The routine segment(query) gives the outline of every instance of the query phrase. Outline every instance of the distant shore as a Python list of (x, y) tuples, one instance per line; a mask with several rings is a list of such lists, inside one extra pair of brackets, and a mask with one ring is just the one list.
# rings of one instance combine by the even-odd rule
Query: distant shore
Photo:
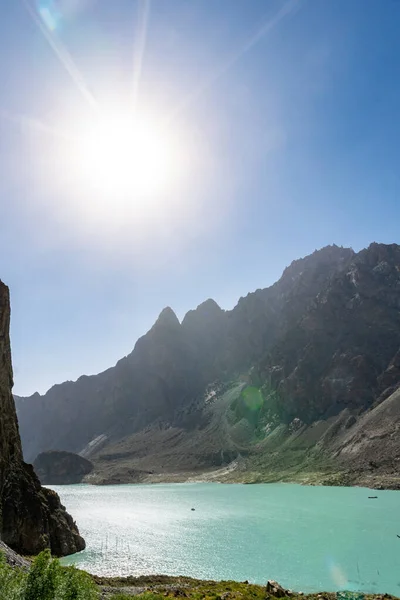
[(106, 476), (93, 473), (83, 479), (82, 483), (97, 485), (142, 484), (171, 483), (208, 483), (253, 484), (280, 483), (292, 483), (315, 486), (354, 486), (380, 490), (400, 490), (400, 475), (374, 473), (354, 471), (309, 471), (269, 472), (245, 471), (229, 465), (226, 467), (210, 471), (200, 472), (193, 472), (135, 473), (127, 477), (117, 475)]

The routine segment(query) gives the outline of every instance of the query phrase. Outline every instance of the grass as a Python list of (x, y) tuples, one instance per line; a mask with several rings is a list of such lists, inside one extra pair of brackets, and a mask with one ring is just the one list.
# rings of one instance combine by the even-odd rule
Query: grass
[(100, 600), (104, 598), (111, 600), (132, 600), (133, 595), (141, 600), (165, 600), (165, 598), (187, 598), (191, 600), (264, 600), (268, 597), (264, 587), (247, 583), (200, 581), (189, 578), (175, 578), (166, 576), (117, 578), (111, 579), (94, 577), (73, 567), (62, 567), (58, 560), (52, 558), (49, 551), (44, 551), (34, 559), (28, 572), (16, 567), (12, 567), (7, 564), (4, 555), (0, 552), (0, 600)]
[[(7, 564), (4, 556), (0, 551), (0, 600), (130, 600), (134, 597), (140, 600), (162, 600), (180, 598), (191, 600), (277, 600), (267, 592), (266, 587), (245, 582), (225, 581), (218, 582), (198, 580), (186, 577), (152, 576), (117, 578), (105, 578), (92, 576), (73, 567), (62, 567), (58, 560), (51, 557), (49, 551), (45, 551), (34, 559), (28, 572), (18, 567), (12, 567)], [(306, 595), (293, 592), (290, 596), (291, 600), (338, 600), (337, 594), (329, 593)], [(377, 596), (366, 596), (364, 600), (371, 600)], [(355, 596), (347, 594), (346, 599)], [(387, 599), (393, 597), (383, 596)]]
[[(266, 587), (246, 582), (226, 581), (203, 581), (184, 577), (148, 576), (149, 577), (105, 578), (96, 578), (98, 582), (108, 583), (106, 588), (109, 594), (103, 597), (112, 600), (132, 600), (132, 594), (139, 600), (172, 600), (176, 598), (191, 600), (278, 600), (275, 596), (268, 593)], [(288, 598), (292, 600), (358, 600), (362, 598), (366, 600), (389, 600), (392, 596), (375, 596), (348, 592), (341, 595), (334, 593), (324, 593), (304, 595), (294, 592), (281, 599)], [(119, 589), (118, 596), (111, 595)]]
[[(113, 600), (132, 600), (131, 592), (136, 588), (136, 590), (142, 589), (145, 585), (147, 588), (135, 597), (141, 600), (162, 600), (178, 598), (192, 600), (268, 600), (269, 597), (264, 586), (257, 585), (246, 582), (223, 581), (221, 582), (196, 580), (182, 577), (178, 578), (171, 577), (165, 579), (164, 583), (159, 582), (157, 577), (150, 577), (146, 578), (133, 578), (108, 580), (109, 583), (119, 587), (119, 593), (115, 596), (109, 596)], [(128, 591), (123, 593), (125, 585)], [(335, 594), (331, 594), (332, 599), (335, 598)], [(304, 596), (300, 596), (304, 600)]]

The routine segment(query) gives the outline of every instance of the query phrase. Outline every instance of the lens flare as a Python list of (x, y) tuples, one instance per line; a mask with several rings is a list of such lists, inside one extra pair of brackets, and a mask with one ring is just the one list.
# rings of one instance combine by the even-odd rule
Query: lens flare
[(331, 578), (336, 587), (340, 590), (345, 589), (348, 584), (348, 580), (346, 575), (343, 569), (339, 565), (335, 563), (333, 559), (328, 560), (328, 566)]
[(45, 26), (50, 32), (54, 32), (59, 29), (66, 21), (70, 21), (76, 17), (85, 10), (87, 10), (92, 2), (92, 0), (37, 0), (36, 5), (37, 12), (40, 16)]
[(247, 408), (253, 411), (257, 411), (262, 407), (263, 403), (263, 397), (261, 392), (258, 388), (254, 387), (247, 387), (242, 393), (243, 402), (244, 402)]
[(49, 31), (53, 32), (57, 30), (60, 24), (62, 19), (62, 15), (57, 9), (53, 1), (47, 1), (45, 2), (41, 1), (38, 7), (38, 12), (44, 24)]

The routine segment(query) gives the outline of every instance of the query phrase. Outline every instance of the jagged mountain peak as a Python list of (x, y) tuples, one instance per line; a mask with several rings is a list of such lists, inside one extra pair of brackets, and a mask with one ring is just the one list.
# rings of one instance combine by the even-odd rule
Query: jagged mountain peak
[(275, 284), (276, 286), (288, 283), (294, 281), (300, 277), (306, 269), (310, 273), (316, 269), (323, 268), (329, 265), (335, 267), (346, 263), (354, 257), (355, 253), (352, 248), (347, 248), (334, 244), (325, 246), (302, 258), (294, 260), (283, 272), (282, 276), (279, 281)]
[[(69, 384), (68, 395), (57, 388), (39, 399), (20, 401), (20, 428), (31, 459), (40, 451), (56, 448), (78, 452), (99, 435), (123, 440), (134, 433), (161, 421), (171, 426), (182, 425), (183, 413), (197, 427), (198, 409), (208, 385), (254, 374), (254, 384), (261, 387), (265, 384), (274, 386), (280, 416), (284, 421), (299, 417), (305, 422), (336, 414), (344, 408), (360, 411), (369, 407), (385, 389), (397, 385), (397, 360), (393, 359), (400, 346), (400, 246), (374, 244), (357, 255), (351, 248), (328, 246), (290, 264), (278, 282), (266, 289), (260, 289), (241, 299), (232, 311), (223, 311), (214, 300), (208, 299), (186, 314), (181, 324), (171, 308), (165, 308), (149, 332), (139, 339), (132, 353), (115, 367), (87, 380), (87, 385)], [(31, 434), (33, 421), (39, 432), (34, 438)]]
[(190, 326), (192, 323), (217, 318), (224, 313), (224, 312), (214, 299), (208, 299), (207, 300), (198, 305), (196, 309), (190, 310), (187, 312), (182, 322), (182, 326), (185, 327)]
[(221, 308), (215, 300), (211, 298), (209, 298), (198, 305), (196, 309), (199, 312), (206, 312), (208, 313), (212, 311), (213, 312), (218, 313), (223, 312)]
[(355, 258), (355, 262), (372, 266), (383, 262), (387, 262), (391, 264), (400, 264), (400, 246), (397, 244), (385, 244), (373, 242), (368, 247), (357, 254)]
[(161, 312), (155, 323), (152, 328), (153, 331), (155, 328), (164, 327), (180, 327), (180, 323), (177, 316), (171, 307), (167, 306)]

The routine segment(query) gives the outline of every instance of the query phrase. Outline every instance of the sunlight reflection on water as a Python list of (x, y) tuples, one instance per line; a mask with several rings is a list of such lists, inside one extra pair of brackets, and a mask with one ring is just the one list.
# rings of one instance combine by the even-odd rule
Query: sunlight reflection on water
[(396, 492), (379, 492), (379, 498), (372, 503), (368, 498), (368, 491), (360, 488), (310, 487), (280, 484), (260, 485), (180, 484), (163, 485), (86, 486), (62, 486), (54, 487), (76, 520), (87, 543), (87, 550), (62, 560), (67, 564), (74, 564), (91, 572), (104, 575), (179, 574), (201, 578), (246, 580), (261, 583), (273, 578), (285, 586), (304, 591), (335, 591), (341, 589), (400, 594), (400, 541), (397, 537), (400, 494)]

